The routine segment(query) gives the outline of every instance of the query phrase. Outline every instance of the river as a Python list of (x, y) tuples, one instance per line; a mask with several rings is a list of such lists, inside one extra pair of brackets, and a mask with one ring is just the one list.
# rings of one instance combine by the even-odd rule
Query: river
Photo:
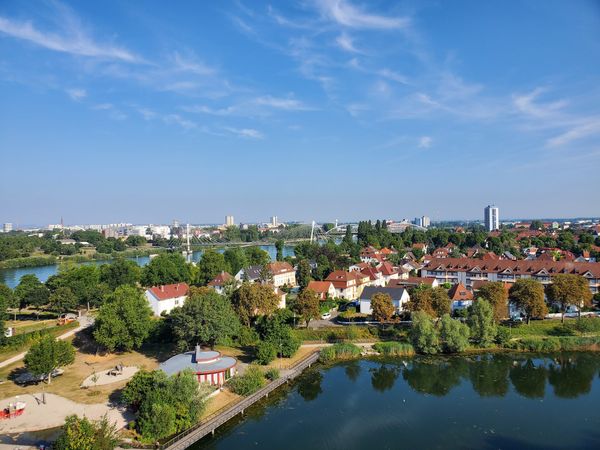
[(298, 450), (303, 449), (397, 449), (600, 449), (600, 355), (592, 353), (564, 353), (559, 355), (539, 357), (524, 354), (469, 357), (364, 360), (341, 363), (328, 368), (314, 366), (289, 387), (246, 411), (244, 418), (235, 419), (219, 429), (214, 437), (208, 437), (196, 444), (192, 449), (234, 449), (249, 448)]
[[(40, 281), (45, 282), (51, 276), (57, 273), (59, 266), (56, 264), (44, 266), (9, 269), (0, 269), (0, 282), (14, 289), (18, 284), (22, 276), (28, 274), (33, 274), (37, 276)], [(265, 245), (259, 247), (268, 252), (272, 260), (276, 260), (276, 249), (274, 245)], [(135, 261), (142, 266), (146, 265), (151, 260), (147, 255), (140, 257), (127, 258)], [(284, 246), (283, 251), (284, 256), (294, 256), (294, 247), (290, 246)], [(203, 251), (194, 251), (192, 257), (192, 261), (196, 262), (200, 260)], [(110, 261), (97, 260), (86, 262), (80, 264), (103, 264), (110, 263)], [(216, 250), (223, 253), (225, 248), (220, 248)]]

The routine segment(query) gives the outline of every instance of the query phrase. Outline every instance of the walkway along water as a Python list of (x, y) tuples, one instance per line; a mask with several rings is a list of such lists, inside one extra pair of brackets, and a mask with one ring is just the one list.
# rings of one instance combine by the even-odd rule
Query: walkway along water
[(262, 398), (266, 397), (277, 388), (295, 378), (319, 359), (319, 352), (314, 352), (296, 364), (278, 379), (271, 382), (263, 388), (240, 402), (234, 405), (216, 413), (197, 425), (185, 431), (166, 442), (160, 446), (160, 450), (182, 450), (189, 447), (207, 435), (215, 432), (216, 428), (222, 425), (240, 413), (243, 414), (245, 409), (251, 406)]

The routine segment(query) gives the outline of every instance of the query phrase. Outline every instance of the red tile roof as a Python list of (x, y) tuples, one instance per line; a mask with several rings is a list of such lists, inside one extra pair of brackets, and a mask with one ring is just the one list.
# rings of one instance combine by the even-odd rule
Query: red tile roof
[(224, 285), (227, 281), (233, 278), (232, 275), (225, 271), (223, 271), (218, 275), (213, 279), (213, 280), (208, 283), (208, 286), (212, 287), (219, 286), (219, 287)]
[(269, 268), (272, 274), (275, 275), (292, 272), (294, 271), (293, 267), (287, 262), (274, 262), (269, 264)]
[(463, 300), (473, 300), (473, 293), (466, 288), (461, 282), (457, 284), (453, 285), (451, 289), (449, 290), (448, 295), (452, 301)]
[(327, 294), (329, 291), (329, 289), (332, 284), (330, 281), (310, 281), (307, 287), (307, 289), (311, 290), (318, 294)]
[(149, 289), (154, 296), (159, 300), (165, 300), (179, 297), (187, 295), (189, 291), (189, 286), (185, 283), (178, 283), (176, 284), (171, 284), (159, 286), (154, 286)]

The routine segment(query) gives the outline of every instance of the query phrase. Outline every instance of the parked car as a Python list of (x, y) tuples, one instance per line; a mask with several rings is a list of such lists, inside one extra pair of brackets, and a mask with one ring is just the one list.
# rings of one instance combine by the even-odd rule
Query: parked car
[[(37, 384), (47, 379), (47, 374), (36, 376), (29, 372), (26, 372), (21, 374), (14, 380), (16, 384), (22, 385)], [(54, 378), (61, 375), (65, 372), (61, 369), (55, 369), (51, 374), (53, 379)]]
[(331, 318), (331, 313), (329, 312), (327, 312), (323, 314), (322, 313), (321, 318), (323, 320), (327, 320)]

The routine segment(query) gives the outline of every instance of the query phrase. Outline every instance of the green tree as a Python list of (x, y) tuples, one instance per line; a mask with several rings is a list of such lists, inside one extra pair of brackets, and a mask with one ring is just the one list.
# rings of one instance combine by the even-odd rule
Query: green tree
[(190, 266), (182, 255), (178, 253), (165, 253), (159, 255), (151, 260), (143, 269), (142, 278), (142, 284), (145, 286), (153, 286), (176, 283), (183, 282), (191, 283), (192, 275)]
[(128, 246), (133, 247), (137, 247), (146, 246), (147, 244), (147, 240), (142, 236), (131, 235), (126, 238), (125, 242)]
[(229, 267), (231, 271), (231, 274), (235, 276), (240, 270), (249, 266), (249, 261), (245, 251), (241, 248), (237, 247), (233, 247), (225, 250), (223, 254), (226, 263)]
[(68, 287), (60, 287), (50, 294), (49, 300), (50, 308), (54, 311), (61, 313), (67, 312), (72, 310), (77, 307), (77, 299), (75, 295), (72, 290)]
[(431, 290), (431, 301), (432, 307), (437, 317), (441, 317), (445, 314), (449, 314), (451, 310), (451, 301), (448, 295), (448, 291), (441, 287), (436, 287)]
[(87, 307), (89, 309), (90, 305), (96, 305), (102, 302), (102, 298), (108, 289), (100, 285), (100, 271), (98, 267), (94, 265), (76, 265), (73, 263), (60, 264), (58, 274), (54, 275), (47, 280), (46, 284), (52, 292), (61, 287), (68, 287), (75, 294), (76, 300), (78, 305)]
[(425, 311), (416, 311), (411, 314), (412, 324), (410, 331), (410, 335), (413, 346), (418, 353), (427, 354), (434, 354), (438, 353), (440, 348), (439, 335), (432, 319)]
[(311, 267), (309, 261), (306, 259), (301, 259), (297, 265), (297, 271), (296, 275), (297, 281), (299, 286), (302, 290), (306, 288), (312, 279), (311, 274)]
[(285, 310), (280, 310), (271, 317), (262, 316), (257, 323), (257, 328), (263, 341), (267, 341), (273, 343), (277, 351), (277, 356), (291, 358), (299, 348), (301, 343), (299, 339), (294, 336), (292, 328), (287, 323), (291, 317), (289, 311)]
[(240, 288), (235, 291), (232, 296), (232, 303), (242, 323), (249, 326), (254, 318), (263, 315), (269, 315), (277, 310), (279, 303), (279, 299), (270, 286), (254, 283), (243, 283)]
[(213, 250), (208, 250), (203, 253), (201, 260), (197, 264), (198, 271), (197, 282), (200, 285), (205, 286), (219, 274), (223, 271), (227, 271), (231, 270), (227, 264), (224, 255)]
[(319, 317), (320, 309), (320, 301), (318, 295), (313, 291), (309, 289), (305, 289), (300, 292), (294, 304), (293, 310), (306, 322), (306, 327), (308, 328), (310, 321)]
[(2, 343), (4, 339), (5, 326), (5, 322), (7, 318), (7, 311), (9, 307), (13, 306), (14, 301), (15, 301), (13, 292), (9, 287), (4, 284), (0, 283), (0, 343)]
[(111, 352), (117, 349), (127, 351), (140, 347), (149, 334), (152, 326), (152, 312), (145, 297), (139, 289), (131, 286), (120, 286), (108, 297), (106, 302), (101, 306), (96, 320), (93, 334), (96, 341), (105, 347)]
[(133, 261), (122, 258), (118, 258), (110, 264), (104, 264), (100, 266), (100, 281), (107, 284), (111, 290), (113, 290), (122, 285), (129, 285), (134, 286), (141, 280), (142, 274), (142, 268)]
[(379, 322), (387, 322), (391, 321), (395, 312), (395, 308), (393, 304), (391, 296), (387, 294), (379, 292), (372, 295), (370, 304), (371, 304), (372, 313), (373, 319)]
[(118, 445), (119, 441), (115, 424), (110, 422), (106, 415), (100, 420), (93, 422), (88, 420), (86, 417), (79, 418), (75, 415), (71, 415), (66, 418), (61, 433), (57, 439), (53, 444), (53, 448), (59, 450), (112, 450)]
[(269, 254), (265, 251), (258, 247), (246, 247), (244, 250), (246, 254), (248, 260), (248, 264), (252, 266), (255, 265), (265, 266), (267, 264), (271, 261)]
[(122, 391), (122, 399), (134, 412), (138, 411), (143, 401), (152, 390), (156, 388), (159, 384), (164, 383), (167, 378), (166, 373), (160, 370), (149, 371), (142, 369), (135, 373), (134, 375)]
[(489, 302), (492, 306), (494, 310), (494, 319), (497, 323), (508, 316), (508, 292), (503, 283), (501, 282), (487, 282), (478, 290), (478, 297)]
[(283, 261), (283, 255), (284, 241), (280, 239), (279, 239), (275, 241), (276, 253), (276, 260), (279, 261)]
[(440, 334), (442, 349), (445, 353), (458, 353), (463, 351), (468, 347), (470, 331), (468, 326), (458, 320), (452, 319), (449, 314), (444, 314), (441, 319)]
[(433, 317), (441, 317), (442, 315), (450, 313), (451, 307), (451, 301), (446, 290), (442, 287), (432, 288), (428, 286), (421, 286), (414, 289), (411, 294), (410, 300), (407, 305), (408, 310), (413, 311), (423, 311)]
[(580, 311), (582, 307), (589, 307), (592, 303), (592, 294), (590, 290), (588, 281), (582, 276), (571, 274), (557, 274), (552, 277), (552, 284), (547, 287), (546, 292), (549, 300), (559, 305), (561, 313), (561, 322), (564, 322), (564, 315), (569, 306), (576, 306)]
[(256, 347), (256, 359), (259, 364), (266, 365), (273, 361), (277, 356), (277, 352), (278, 350), (275, 344), (269, 340), (264, 341), (260, 341)]
[(547, 306), (544, 300), (544, 289), (542, 284), (536, 280), (530, 279), (518, 279), (509, 291), (509, 297), (515, 302), (516, 306), (524, 311), (527, 319), (527, 324), (529, 324), (531, 318), (543, 318), (548, 312)]
[(24, 359), (25, 366), (29, 372), (36, 376), (46, 375), (48, 384), (51, 384), (51, 375), (53, 371), (61, 367), (68, 366), (74, 362), (75, 350), (69, 342), (58, 340), (51, 336), (46, 335), (31, 346)]
[(19, 301), (19, 309), (30, 307), (38, 309), (47, 304), (49, 299), (49, 289), (40, 282), (36, 275), (32, 274), (27, 274), (22, 276), (19, 283), (16, 287), (14, 292)]
[(178, 347), (182, 350), (190, 348), (199, 343), (207, 344), (213, 347), (218, 342), (226, 342), (230, 338), (238, 334), (240, 327), (239, 319), (228, 299), (211, 290), (206, 293), (194, 293), (189, 296), (181, 308), (173, 308), (169, 319), (173, 335), (177, 341)]
[(475, 343), (482, 347), (487, 347), (492, 345), (497, 334), (497, 330), (494, 321), (494, 311), (490, 303), (484, 300), (477, 300), (473, 305), (468, 319), (469, 327), (471, 331), (471, 337)]

